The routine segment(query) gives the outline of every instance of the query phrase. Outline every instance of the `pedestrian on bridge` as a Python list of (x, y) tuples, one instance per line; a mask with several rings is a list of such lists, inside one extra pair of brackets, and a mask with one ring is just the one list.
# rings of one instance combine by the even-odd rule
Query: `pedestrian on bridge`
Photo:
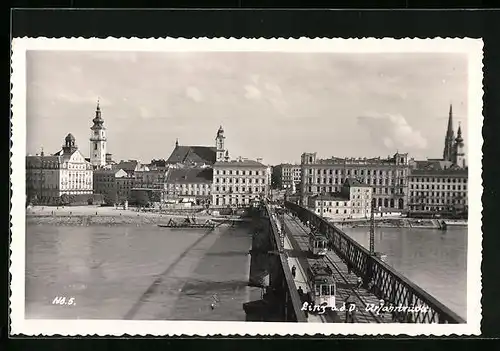
[[(349, 301), (348, 303), (347, 301), (346, 312), (346, 316), (345, 323), (356, 323), (357, 321), (356, 310), (356, 306), (355, 302), (351, 301)], [(351, 311), (351, 306), (355, 306), (354, 307)]]
[(357, 278), (357, 282), (356, 289), (362, 288), (361, 287), (363, 283), (362, 278), (360, 277)]
[(300, 298), (301, 300), (301, 302), (304, 298), (304, 292), (301, 286), (299, 286), (298, 291), (297, 289)]
[(352, 272), (352, 267), (351, 263), (348, 262), (347, 265), (348, 270), (348, 274), (349, 276)]
[(294, 264), (291, 269), (292, 275), (295, 280), (296, 274), (296, 267)]

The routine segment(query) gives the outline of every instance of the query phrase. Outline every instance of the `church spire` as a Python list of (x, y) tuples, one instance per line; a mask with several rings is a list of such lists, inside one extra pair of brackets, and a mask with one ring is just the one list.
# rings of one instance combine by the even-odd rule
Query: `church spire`
[(445, 144), (443, 154), (443, 159), (448, 161), (452, 161), (453, 155), (453, 145), (454, 141), (453, 120), (453, 115), (452, 104), (450, 104), (450, 105), (447, 130), (445, 138)]
[(457, 136), (455, 140), (458, 143), (462, 143), (463, 141), (461, 127), (461, 125), (459, 121), (459, 126), (457, 132)]
[(447, 132), (447, 137), (453, 134), (453, 115), (452, 104), (450, 104), (449, 113), (448, 123)]
[(95, 114), (95, 118), (92, 120), (94, 125), (93, 125), (91, 129), (93, 130), (98, 129), (105, 129), (103, 125), (104, 121), (101, 115), (100, 102), (98, 98), (97, 102)]
[(90, 162), (94, 168), (98, 168), (102, 167), (106, 165), (106, 154), (107, 146), (106, 129), (104, 126), (104, 121), (101, 114), (100, 101), (98, 97), (95, 113), (95, 116), (92, 120), (93, 124), (91, 128), (90, 145)]

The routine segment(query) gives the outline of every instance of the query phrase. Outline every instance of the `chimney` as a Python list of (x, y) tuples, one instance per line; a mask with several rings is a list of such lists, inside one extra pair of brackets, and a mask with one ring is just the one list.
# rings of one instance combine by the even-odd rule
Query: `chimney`
[(257, 158), (256, 160), (257, 162), (262, 163), (263, 159), (261, 158)]

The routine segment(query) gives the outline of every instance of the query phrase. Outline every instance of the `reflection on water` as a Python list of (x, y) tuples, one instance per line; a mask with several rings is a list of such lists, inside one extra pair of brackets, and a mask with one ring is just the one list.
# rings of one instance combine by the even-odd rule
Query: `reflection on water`
[[(375, 250), (387, 254), (386, 262), (408, 278), (417, 284), (463, 318), (466, 319), (467, 281), (467, 228), (451, 228), (446, 231), (423, 229), (399, 228), (375, 228)], [(369, 248), (369, 228), (343, 228), (345, 232), (366, 248)]]
[[(28, 225), (26, 237), (27, 248), (26, 259), (26, 318), (136, 319), (173, 319), (246, 320), (241, 304), (248, 301), (248, 289), (249, 251), (251, 244), (251, 228), (220, 228), (210, 233), (204, 230), (173, 230), (151, 226), (145, 227), (109, 227), (103, 226), (75, 227)], [(74, 306), (53, 305), (52, 301), (58, 296), (69, 298), (74, 297)], [(221, 299), (215, 310), (209, 309), (214, 293)]]

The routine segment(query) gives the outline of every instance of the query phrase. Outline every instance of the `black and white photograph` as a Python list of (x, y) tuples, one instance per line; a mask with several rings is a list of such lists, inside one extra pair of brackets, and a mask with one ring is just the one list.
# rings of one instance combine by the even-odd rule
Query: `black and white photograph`
[(332, 335), (337, 334), (478, 335), (481, 318), (481, 254), (482, 40), (473, 39), (155, 39), (63, 39), (27, 38), (13, 40), (12, 72), (12, 198), (11, 333), (29, 335)]

